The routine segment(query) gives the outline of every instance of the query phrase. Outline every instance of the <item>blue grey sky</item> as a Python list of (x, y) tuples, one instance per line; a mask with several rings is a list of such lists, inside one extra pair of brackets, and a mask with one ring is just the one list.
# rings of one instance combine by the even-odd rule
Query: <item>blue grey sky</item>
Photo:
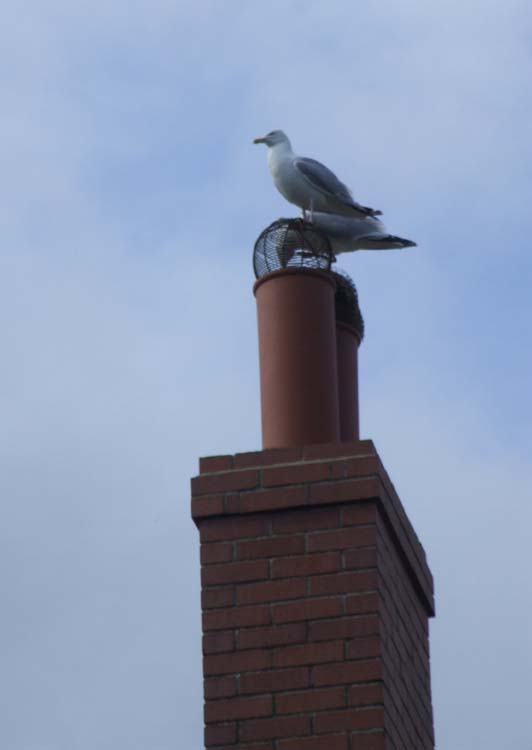
[(298, 152), (325, 161), (353, 190), (357, 200), (382, 209), (389, 231), (417, 240), (417, 249), (343, 256), (340, 264), (355, 279), (367, 327), (360, 355), (361, 434), (373, 439), (427, 551), (436, 581), (438, 615), (431, 628), (434, 709), (439, 750), (530, 750), (531, 611), (530, 563), (532, 418), (530, 269), (532, 10), (527, 0), (417, 0), (220, 2), (32, 1), (3, 9), (0, 30), (1, 117), (0, 122), (1, 198), (0, 293), (2, 364), (0, 588), (1, 598), (0, 747), (11, 750), (161, 750), (203, 747), (198, 540), (189, 515), (189, 477), (196, 472), (198, 456), (260, 448), (256, 326), (250, 258), (255, 237), (273, 219), (298, 212), (272, 188), (263, 147), (251, 146), (252, 138), (276, 127), (286, 130)]

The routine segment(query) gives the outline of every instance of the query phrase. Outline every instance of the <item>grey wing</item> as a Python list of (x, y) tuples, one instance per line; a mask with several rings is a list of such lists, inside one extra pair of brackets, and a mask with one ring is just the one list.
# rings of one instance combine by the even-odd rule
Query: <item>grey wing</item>
[(315, 188), (349, 204), (353, 203), (353, 199), (351, 193), (347, 187), (338, 179), (334, 173), (321, 163), (311, 158), (295, 157), (293, 164), (302, 174)]
[(303, 177), (309, 181), (314, 188), (346, 205), (354, 208), (364, 215), (371, 216), (376, 216), (382, 213), (369, 207), (363, 206), (354, 200), (350, 191), (336, 176), (332, 171), (322, 164), (314, 159), (302, 157), (296, 157), (293, 161), (294, 167), (301, 173)]

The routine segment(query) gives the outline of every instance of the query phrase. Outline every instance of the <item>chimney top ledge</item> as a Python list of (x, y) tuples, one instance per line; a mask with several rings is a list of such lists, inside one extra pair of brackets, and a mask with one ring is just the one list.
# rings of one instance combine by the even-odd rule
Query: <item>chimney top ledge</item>
[(260, 468), (266, 466), (295, 463), (305, 461), (311, 461), (362, 456), (377, 456), (377, 452), (372, 440), (363, 440), (314, 444), (310, 445), (281, 448), (276, 448), (232, 454), (226, 454), (203, 457), (199, 459), (199, 471), (200, 475), (208, 474), (247, 468)]

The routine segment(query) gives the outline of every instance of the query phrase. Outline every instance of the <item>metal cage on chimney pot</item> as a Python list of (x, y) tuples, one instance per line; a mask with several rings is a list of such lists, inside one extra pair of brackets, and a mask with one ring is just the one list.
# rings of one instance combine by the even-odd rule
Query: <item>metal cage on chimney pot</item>
[(271, 272), (287, 268), (304, 268), (329, 271), (334, 260), (334, 256), (328, 238), (302, 219), (290, 219), (282, 218), (275, 221), (261, 232), (254, 246), (253, 259), (254, 274), (257, 279)]

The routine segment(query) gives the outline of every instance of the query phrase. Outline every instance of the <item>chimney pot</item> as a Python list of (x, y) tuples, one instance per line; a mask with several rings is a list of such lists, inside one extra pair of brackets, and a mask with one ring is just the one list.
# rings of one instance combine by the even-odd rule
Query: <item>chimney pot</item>
[(307, 268), (286, 268), (261, 277), (253, 288), (257, 300), (263, 448), (280, 448), (315, 443), (339, 441), (338, 384), (336, 348), (336, 329), (334, 309), (335, 282), (329, 273)]

